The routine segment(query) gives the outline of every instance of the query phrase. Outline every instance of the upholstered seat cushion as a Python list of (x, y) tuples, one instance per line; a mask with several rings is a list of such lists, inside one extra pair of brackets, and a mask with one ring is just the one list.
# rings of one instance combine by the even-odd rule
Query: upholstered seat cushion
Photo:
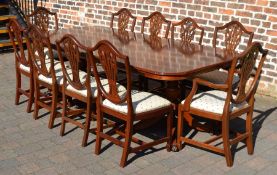
[(24, 71), (30, 73), (30, 67), (28, 66), (23, 65), (25, 64), (19, 64), (19, 68)]
[[(228, 72), (227, 72), (224, 70), (216, 70), (209, 72), (200, 74), (195, 76), (194, 78), (200, 78), (206, 80), (215, 84), (224, 84), (227, 80), (228, 76)], [(232, 84), (235, 84), (239, 82), (239, 77), (238, 75), (234, 75), (233, 82)]]
[[(24, 64), (19, 64), (19, 68), (24, 71), (26, 72), (30, 72), (30, 67), (28, 66), (22, 65)], [(47, 64), (50, 63), (49, 57), (49, 53), (48, 48), (45, 48), (44, 51), (46, 58), (46, 62)], [(53, 52), (53, 56), (56, 61), (58, 58), (58, 54), (56, 50), (52, 50)], [(38, 56), (38, 52), (35, 52), (35, 55)], [(26, 55), (29, 53), (25, 51), (25, 55)]]
[[(61, 64), (59, 61), (54, 60), (54, 67), (57, 83), (59, 85), (63, 84), (63, 74)], [(41, 74), (38, 77), (38, 79), (45, 82), (49, 84), (52, 84), (52, 77), (47, 77)], [(46, 62), (46, 66), (49, 71), (51, 65), (50, 63), (50, 59), (47, 59)]]
[[(212, 91), (208, 91), (197, 94), (194, 96), (192, 101), (190, 105), (191, 108), (193, 108), (205, 111), (219, 114), (223, 114), (223, 111), (227, 94), (226, 92), (217, 90), (210, 90)], [(235, 104), (231, 103), (230, 106), (230, 112), (233, 111), (237, 110), (248, 105), (247, 102), (244, 102), (240, 104)], [(184, 104), (185, 100), (184, 100), (180, 103)]]
[[(171, 102), (168, 100), (157, 95), (151, 94), (153, 93), (137, 91), (134, 90), (131, 92), (132, 96), (133, 108), (135, 114), (137, 114), (154, 110), (169, 106), (171, 105)], [(107, 107), (116, 111), (127, 114), (128, 108), (127, 104), (126, 102), (121, 104), (115, 104), (110, 101), (106, 99), (103, 102), (103, 106)]]
[[(90, 82), (92, 95), (95, 99), (97, 97), (98, 93), (97, 88), (97, 84), (95, 78), (91, 76), (90, 78), (91, 84)], [(66, 86), (67, 90), (74, 92), (85, 97), (87, 96), (87, 89), (79, 90), (73, 87), (69, 84), (68, 83), (67, 88)], [(107, 79), (102, 79), (100, 80), (105, 90), (108, 91), (109, 88), (108, 81)], [(82, 83), (85, 82), (86, 78), (86, 73), (84, 72), (79, 72), (80, 78), (80, 80)], [(118, 92), (120, 93), (124, 93), (126, 90), (127, 89), (123, 86), (119, 84), (118, 85)]]

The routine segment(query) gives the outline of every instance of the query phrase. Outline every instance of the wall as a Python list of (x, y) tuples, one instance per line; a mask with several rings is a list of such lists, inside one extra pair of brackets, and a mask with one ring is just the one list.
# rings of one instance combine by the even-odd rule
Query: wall
[(270, 50), (269, 55), (265, 63), (261, 81), (258, 92), (263, 94), (277, 97), (277, 0), (166, 0), (84, 0), (76, 0), (72, 1), (68, 0), (47, 0), (46, 7), (58, 13), (60, 28), (66, 28), (74, 26), (98, 25), (109, 26), (110, 16), (112, 12), (116, 12), (123, 7), (130, 8), (133, 14), (138, 17), (136, 27), (136, 31), (140, 31), (141, 20), (143, 16), (147, 16), (154, 11), (161, 11), (170, 21), (178, 21), (185, 17), (189, 16), (197, 20), (198, 23), (205, 28), (205, 33), (203, 41), (203, 44), (211, 46), (214, 27), (221, 25), (232, 20), (237, 20), (244, 24), (248, 29), (255, 32), (254, 41), (262, 42), (264, 47)]

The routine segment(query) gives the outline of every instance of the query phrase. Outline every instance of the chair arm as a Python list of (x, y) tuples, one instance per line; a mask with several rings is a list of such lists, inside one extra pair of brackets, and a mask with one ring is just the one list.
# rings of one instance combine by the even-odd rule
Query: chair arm
[(193, 97), (196, 93), (198, 89), (199, 84), (200, 85), (207, 86), (207, 87), (219, 90), (226, 91), (228, 90), (228, 85), (226, 84), (215, 84), (205, 80), (199, 78), (195, 78), (193, 81), (193, 84), (192, 89), (188, 96), (187, 97), (183, 106), (182, 107), (183, 110), (188, 111), (189, 111), (191, 102), (192, 102)]
[(195, 78), (193, 81), (193, 83), (197, 83), (195, 84), (200, 85), (206, 86), (210, 88), (219, 90), (226, 91), (228, 89), (228, 85), (226, 84), (216, 84), (206, 80), (198, 78)]

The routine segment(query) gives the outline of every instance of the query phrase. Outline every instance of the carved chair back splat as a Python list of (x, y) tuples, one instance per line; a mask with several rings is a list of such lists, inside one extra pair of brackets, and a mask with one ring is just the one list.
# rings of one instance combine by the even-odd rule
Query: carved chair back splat
[(132, 21), (131, 23), (130, 30), (132, 32), (134, 32), (134, 28), (136, 23), (136, 17), (132, 15), (130, 11), (126, 8), (123, 8), (121, 9), (117, 12), (116, 13), (112, 13), (110, 27), (111, 28), (113, 29), (114, 27), (114, 18), (117, 17), (118, 17), (118, 22), (117, 24), (119, 32), (127, 31), (128, 27), (130, 21), (130, 17)]
[(36, 10), (29, 15), (26, 16), (27, 20), (27, 25), (33, 24), (37, 25), (37, 26), (42, 32), (43, 33), (50, 34), (50, 24), (51, 18), (54, 18), (54, 31), (57, 31), (58, 29), (58, 21), (57, 14), (53, 12), (50, 12), (47, 8), (43, 7), (38, 7)]
[(225, 24), (225, 25), (218, 27), (215, 28), (215, 30), (213, 40), (213, 47), (216, 48), (217, 46), (219, 32), (222, 31), (224, 32), (224, 45), (227, 51), (234, 52), (241, 43), (241, 40), (243, 36), (245, 36), (247, 40), (247, 46), (249, 46), (252, 42), (252, 41), (254, 34), (253, 32), (249, 31), (238, 21), (232, 21), (230, 22)]
[(168, 38), (168, 36), (170, 28), (171, 22), (164, 17), (160, 12), (156, 11), (157, 12), (154, 12), (147, 17), (143, 17), (142, 21), (141, 32), (143, 35), (145, 31), (145, 24), (149, 19), (149, 30), (150, 36), (154, 38), (159, 37), (161, 37), (158, 35), (160, 35), (163, 29), (163, 24), (166, 24), (165, 33), (163, 37), (166, 38)]
[[(196, 35), (199, 35), (198, 42), (199, 45), (203, 44), (202, 43), (204, 32), (204, 28), (200, 27), (195, 21), (195, 20), (189, 17), (185, 18), (179, 22), (175, 23), (172, 24), (171, 31), (171, 42), (173, 46), (177, 46), (180, 51), (187, 54), (195, 52), (194, 49), (194, 45), (196, 41), (197, 43)], [(175, 40), (175, 35), (177, 36), (179, 40)]]

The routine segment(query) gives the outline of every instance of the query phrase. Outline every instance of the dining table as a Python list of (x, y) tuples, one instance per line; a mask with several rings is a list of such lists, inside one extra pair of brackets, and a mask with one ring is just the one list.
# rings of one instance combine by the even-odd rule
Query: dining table
[[(131, 68), (142, 76), (148, 78), (166, 82), (165, 92), (164, 96), (174, 104), (176, 114), (178, 109), (178, 103), (185, 98), (180, 96), (183, 89), (180, 85), (180, 80), (190, 79), (197, 74), (212, 71), (221, 68), (229, 66), (236, 53), (232, 52), (233, 53), (228, 52), (224, 49), (218, 48), (214, 48), (210, 46), (196, 44), (192, 43), (184, 45), (180, 40), (173, 40), (160, 37), (155, 37), (148, 35), (126, 31), (121, 31), (107, 27), (101, 26), (85, 26), (87, 27), (75, 28), (66, 28), (57, 30), (50, 35), (50, 41), (54, 48), (56, 40), (60, 40), (66, 33), (72, 35), (83, 45), (89, 47), (94, 47), (100, 40), (107, 40), (112, 44), (123, 54), (128, 56)], [(149, 121), (137, 125), (136, 129), (145, 128), (156, 122), (157, 121)], [(173, 144), (172, 150), (177, 151), (177, 147)], [(172, 132), (176, 134), (176, 128)], [(202, 130), (208, 130), (210, 129), (204, 128)]]
[(107, 40), (115, 46), (120, 52), (129, 57), (129, 60), (132, 70), (147, 78), (163, 81), (167, 82), (166, 92), (165, 96), (170, 100), (177, 105), (181, 98), (180, 95), (180, 90), (182, 89), (177, 82), (180, 80), (189, 79), (197, 74), (212, 71), (230, 65), (231, 61), (234, 56), (234, 53), (229, 53), (222, 49), (197, 44), (181, 45), (179, 40), (174, 40), (158, 37), (154, 38), (148, 35), (125, 31), (121, 31), (107, 27), (99, 26), (85, 26), (87, 27), (75, 28), (66, 28), (57, 30), (50, 35), (50, 40), (51, 44), (55, 45), (55, 41), (61, 39), (66, 34), (72, 34), (83, 46), (92, 47), (101, 40)]

